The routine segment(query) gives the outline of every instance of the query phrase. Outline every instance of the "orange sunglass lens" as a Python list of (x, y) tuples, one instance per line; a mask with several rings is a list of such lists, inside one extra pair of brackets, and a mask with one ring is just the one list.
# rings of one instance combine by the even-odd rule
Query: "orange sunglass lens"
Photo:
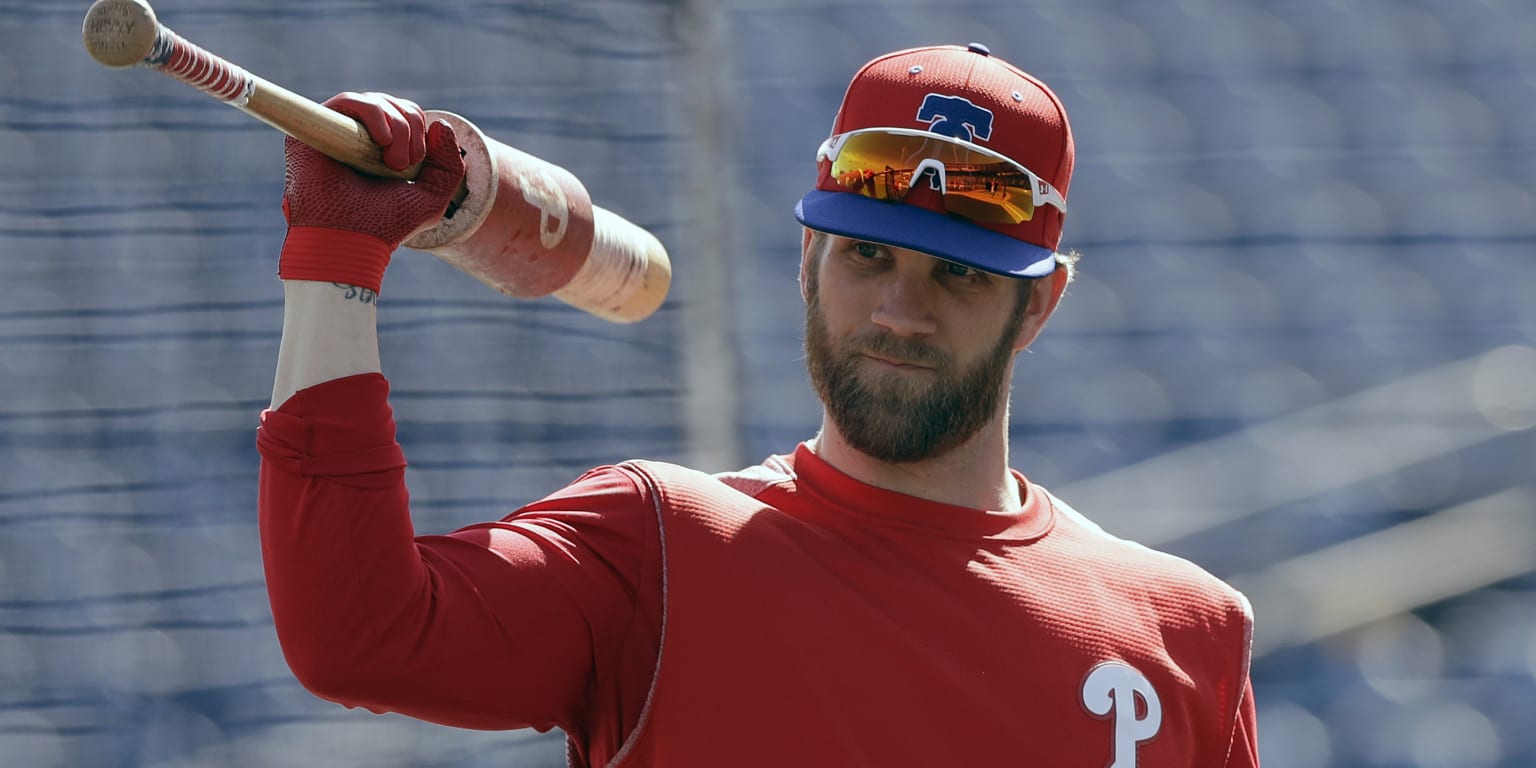
[(917, 136), (873, 133), (852, 136), (845, 140), (832, 164), (831, 177), (846, 190), (884, 201), (898, 202), (904, 199), (918, 165), (925, 160), (937, 160), (945, 166), (945, 204), (950, 213), (975, 221), (994, 223), (1017, 223), (1033, 219), (1034, 203), (1030, 179), (1006, 160), (973, 151), (950, 142)]

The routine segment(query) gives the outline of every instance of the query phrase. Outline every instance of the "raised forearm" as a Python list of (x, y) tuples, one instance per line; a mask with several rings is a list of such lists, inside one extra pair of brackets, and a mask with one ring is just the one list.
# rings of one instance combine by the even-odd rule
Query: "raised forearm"
[(361, 175), (292, 138), (285, 140), (285, 178), (282, 210), (289, 228), (277, 263), (285, 294), (284, 324), (271, 405), (275, 410), (300, 389), (349, 375), (380, 372), (376, 327), (376, 302), (391, 255), (410, 234), (440, 219), (464, 176), (464, 164), (451, 127), (440, 121), (426, 127), (424, 113), (415, 103), (381, 94), (356, 94), (348, 92), (327, 100), (326, 105), (360, 120), (383, 150), (383, 158), (393, 168), (421, 162), (421, 170), (413, 182)]
[(327, 381), (357, 374), (381, 372), (377, 332), (377, 293), (370, 289), (337, 283), (296, 280), (283, 280), (285, 302), (282, 334), (270, 407), (276, 409), (297, 391)]

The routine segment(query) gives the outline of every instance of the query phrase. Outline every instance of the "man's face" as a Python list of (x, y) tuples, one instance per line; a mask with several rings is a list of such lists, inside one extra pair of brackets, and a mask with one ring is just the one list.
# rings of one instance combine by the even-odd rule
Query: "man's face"
[(943, 455), (972, 437), (999, 413), (1029, 293), (1015, 281), (975, 272), (916, 252), (832, 237), (823, 256), (807, 270), (805, 290), (807, 301), (805, 344), (810, 378), (836, 427), (853, 448), (885, 462), (914, 462)]

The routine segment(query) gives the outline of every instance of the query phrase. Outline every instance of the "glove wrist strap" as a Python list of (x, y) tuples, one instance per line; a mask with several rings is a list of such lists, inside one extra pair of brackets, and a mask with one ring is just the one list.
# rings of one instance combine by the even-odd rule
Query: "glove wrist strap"
[(282, 280), (302, 280), (339, 283), (366, 288), (378, 293), (394, 247), (378, 238), (357, 232), (319, 227), (295, 226), (289, 228), (280, 254), (278, 272)]

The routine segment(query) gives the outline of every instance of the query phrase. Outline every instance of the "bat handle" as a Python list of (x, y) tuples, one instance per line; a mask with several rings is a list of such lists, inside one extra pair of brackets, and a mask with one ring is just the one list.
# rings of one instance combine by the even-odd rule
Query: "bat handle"
[(358, 121), (259, 77), (189, 41), (157, 21), (151, 7), (142, 0), (97, 0), (88, 11), (82, 32), (88, 52), (100, 62), (111, 67), (141, 66), (159, 71), (251, 115), (336, 160), (362, 172), (378, 176), (413, 179), (421, 169), (419, 163), (398, 171), (389, 167), (382, 161), (382, 151)]
[(396, 171), (382, 161), (382, 150), (371, 138), (361, 123), (341, 113), (254, 75), (190, 42), (163, 26), (159, 30), (155, 49), (145, 64), (209, 94), (263, 121), (324, 154), (361, 172), (376, 176), (414, 179), (420, 170), (420, 163)]

